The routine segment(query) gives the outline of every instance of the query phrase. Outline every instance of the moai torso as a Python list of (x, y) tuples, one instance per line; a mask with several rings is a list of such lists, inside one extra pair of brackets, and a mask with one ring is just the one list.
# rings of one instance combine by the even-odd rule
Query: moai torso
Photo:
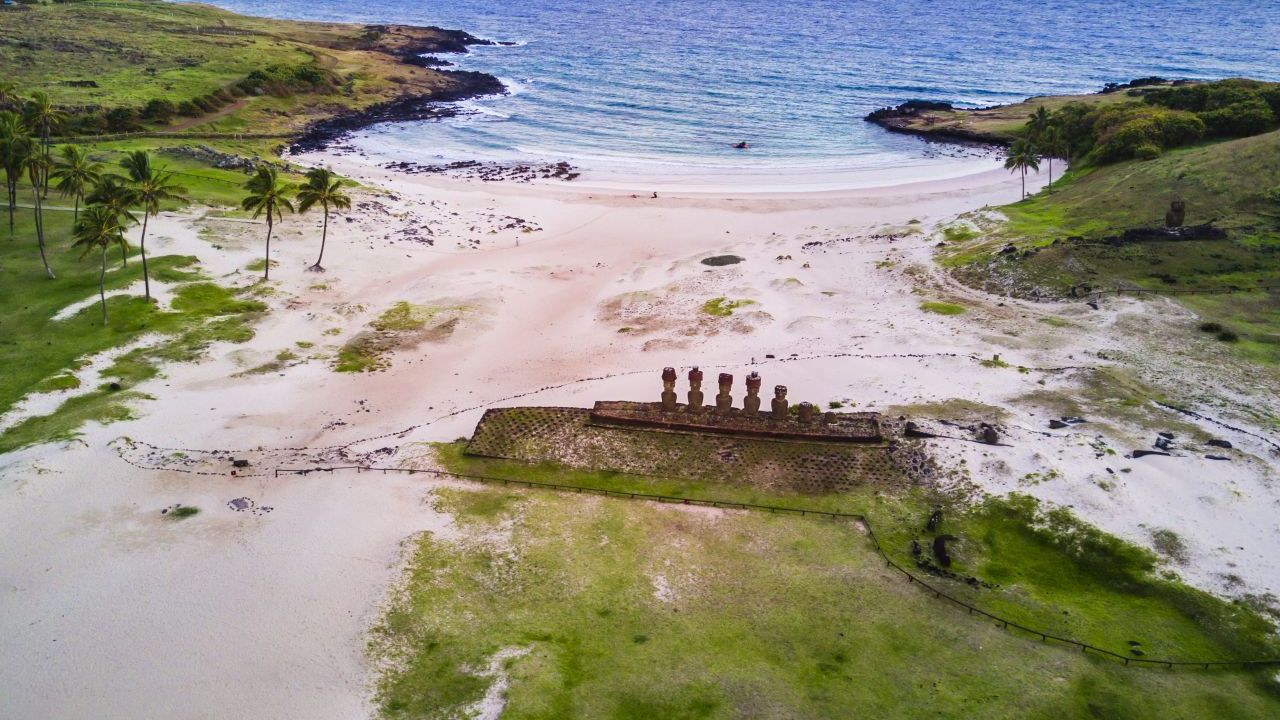
[(788, 412), (788, 402), (786, 398), (787, 392), (786, 386), (779, 385), (775, 387), (775, 396), (772, 402), (772, 417), (776, 420), (786, 420)]
[(1169, 209), (1166, 213), (1166, 227), (1173, 228), (1181, 227), (1185, 221), (1185, 201), (1172, 201)]
[(808, 402), (802, 402), (799, 406), (798, 415), (798, 419), (801, 424), (808, 424), (812, 423), (814, 416), (814, 409), (812, 404)]
[(675, 385), (677, 378), (677, 374), (674, 368), (667, 367), (662, 371), (663, 390), (661, 397), (661, 407), (664, 412), (672, 412), (676, 410), (677, 404), (677, 396), (675, 390)]
[(759, 395), (762, 380), (758, 374), (753, 371), (746, 377), (746, 386), (747, 394), (744, 400), (744, 404), (743, 411), (745, 415), (753, 417), (757, 415), (759, 411), (761, 402)]
[(703, 372), (696, 366), (690, 370), (688, 376), (690, 387), (688, 394), (688, 412), (692, 414), (701, 414), (703, 411), (703, 393), (701, 389), (701, 385), (703, 378)]
[(726, 373), (720, 373), (718, 378), (719, 392), (716, 397), (716, 413), (719, 415), (729, 415), (732, 409), (732, 399), (731, 390), (733, 379), (733, 375)]

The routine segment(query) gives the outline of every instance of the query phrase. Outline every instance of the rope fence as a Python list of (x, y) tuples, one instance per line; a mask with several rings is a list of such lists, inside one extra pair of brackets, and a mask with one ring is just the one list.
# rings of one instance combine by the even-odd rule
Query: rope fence
[(856, 521), (864, 527), (875, 551), (888, 567), (902, 574), (910, 584), (917, 585), (938, 598), (965, 609), (971, 615), (977, 614), (994, 621), (1005, 629), (1015, 629), (1046, 642), (1051, 641), (1078, 649), (1082, 652), (1121, 662), (1126, 666), (1205, 669), (1233, 667), (1242, 668), (1280, 666), (1280, 658), (1218, 661), (1192, 661), (1162, 660), (1127, 656), (1084, 642), (1033, 628), (983, 610), (930, 584), (894, 561), (883, 549), (867, 517), (861, 514), (721, 500), (713, 500), (637, 492), (471, 474), (462, 474), (430, 469), (386, 468), (358, 465), (309, 468), (275, 468), (272, 475), (308, 475), (314, 473), (354, 470), (358, 473), (368, 472), (430, 475), (440, 479), (451, 479), (601, 496), (615, 498), (726, 509), (738, 509), (750, 511)]

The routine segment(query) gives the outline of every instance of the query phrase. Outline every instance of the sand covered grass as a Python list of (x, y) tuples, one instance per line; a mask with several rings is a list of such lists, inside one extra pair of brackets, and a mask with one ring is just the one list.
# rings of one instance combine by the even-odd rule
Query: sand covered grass
[[(163, 255), (148, 258), (153, 282), (174, 285), (169, 308), (141, 297), (141, 261), (135, 256), (122, 268), (118, 249), (108, 253), (107, 290), (118, 292), (107, 297), (109, 322), (103, 326), (97, 294), (99, 264), (96, 257), (81, 259), (69, 247), (71, 213), (56, 210), (45, 213), (48, 251), (57, 279), (48, 279), (41, 268), (30, 211), (19, 210), (14, 241), (0, 242), (0, 283), (9, 291), (0, 296), (0, 363), (0, 413), (7, 412), (29, 394), (78, 390), (84, 382), (77, 374), (91, 356), (158, 336), (162, 339), (152, 346), (129, 351), (100, 374), (107, 381), (85, 393), (66, 399), (53, 412), (23, 417), (0, 432), (0, 453), (37, 442), (71, 438), (86, 421), (110, 422), (130, 418), (129, 402), (145, 396), (128, 390), (139, 381), (155, 376), (160, 360), (194, 360), (211, 342), (252, 338), (251, 320), (266, 307), (262, 303), (241, 297), (241, 293), (203, 280), (195, 256)], [(69, 316), (59, 320), (59, 313), (76, 304), (84, 305)]]
[[(484, 717), (524, 718), (917, 717), (924, 706), (950, 717), (1100, 716), (1105, 717), (1259, 717), (1280, 711), (1280, 698), (1265, 677), (1242, 672), (1182, 673), (1129, 668), (1007, 632), (934, 599), (886, 569), (857, 525), (843, 522), (504, 488), (438, 489), (436, 507), (455, 516), (459, 533), (450, 537), (425, 536), (414, 546), (407, 577), (372, 636), (370, 652), (388, 668), (378, 687), (377, 701), (383, 718), (451, 717), (477, 711)], [(1001, 587), (980, 594), (1008, 596), (1009, 611), (1070, 614), (1071, 622), (1109, 624), (1112, 634), (1134, 635), (1143, 648), (1193, 650), (1259, 649), (1228, 625), (1210, 625), (1222, 615), (1199, 615), (1155, 591), (1155, 580), (1124, 575), (1144, 562), (1117, 540), (1090, 535), (1076, 563), (1070, 554), (1079, 527), (1032, 530), (1024, 507), (983, 508), (947, 531), (978, 535), (967, 550), (981, 569), (999, 577)], [(620, 478), (562, 470), (561, 482), (617, 484)], [(894, 501), (891, 505), (920, 523), (917, 504)], [(446, 452), (447, 465), (475, 470), (477, 465)], [(1176, 649), (1153, 640), (1169, 633), (1181, 637)], [(1095, 587), (1103, 578), (1127, 581), (1114, 589)], [(484, 469), (515, 472), (513, 465), (484, 463)], [(881, 509), (878, 524), (893, 515)]]

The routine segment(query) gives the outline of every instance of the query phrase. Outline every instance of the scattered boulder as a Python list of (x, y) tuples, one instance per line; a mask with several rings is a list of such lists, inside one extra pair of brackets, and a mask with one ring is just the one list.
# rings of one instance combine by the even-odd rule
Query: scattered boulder
[(246, 459), (233, 459), (232, 463), (233, 467), (240, 468), (245, 468), (250, 466), (250, 461)]
[(940, 508), (936, 508), (931, 514), (928, 520), (926, 528), (927, 532), (934, 532), (940, 523), (942, 516), (942, 512)]
[(999, 443), (999, 433), (994, 427), (987, 423), (983, 423), (980, 428), (978, 434), (979, 439), (984, 443), (993, 445)]
[(946, 541), (957, 539), (953, 536), (947, 535), (940, 535), (934, 538), (932, 545), (932, 552), (939, 565), (947, 569), (951, 564), (951, 560), (946, 545)]
[(1133, 450), (1130, 456), (1135, 459), (1151, 455), (1168, 457), (1171, 456), (1168, 452), (1148, 450)]
[(1068, 423), (1062, 421), (1057, 419), (1051, 419), (1048, 424), (1050, 429), (1060, 429), (1068, 427)]
[(1229, 461), (1228, 457), (1217, 455), (1205, 455), (1206, 459), (1212, 460), (1223, 461)]
[(1216, 439), (1211, 439), (1206, 442), (1207, 445), (1220, 448), (1227, 449), (1233, 448), (1232, 443), (1226, 440)]

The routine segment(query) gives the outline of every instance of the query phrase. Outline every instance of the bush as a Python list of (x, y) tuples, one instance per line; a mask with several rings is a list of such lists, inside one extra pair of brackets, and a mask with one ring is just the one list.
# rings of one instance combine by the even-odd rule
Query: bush
[(1222, 331), (1223, 327), (1220, 323), (1214, 322), (1204, 322), (1199, 327), (1200, 331), (1208, 333), (1217, 333)]
[(130, 132), (140, 128), (137, 112), (133, 108), (123, 107), (110, 109), (104, 116), (107, 131), (114, 133), (121, 133)]
[(1161, 147), (1152, 143), (1146, 143), (1134, 148), (1133, 153), (1134, 158), (1142, 160), (1149, 160), (1157, 158), (1161, 153)]
[(1275, 121), (1275, 117), (1267, 103), (1256, 96), (1231, 105), (1202, 113), (1200, 116), (1211, 134), (1229, 137), (1246, 137), (1267, 132)]
[(141, 114), (142, 118), (159, 122), (169, 122), (177, 112), (176, 106), (170, 100), (157, 98), (151, 100), (145, 105)]
[(1217, 334), (1216, 337), (1219, 341), (1231, 343), (1237, 342), (1240, 339), (1237, 333), (1229, 329), (1224, 329)]
[(196, 107), (194, 103), (190, 101), (181, 101), (177, 106), (177, 113), (182, 116), (189, 117), (198, 117), (201, 113), (200, 109)]

